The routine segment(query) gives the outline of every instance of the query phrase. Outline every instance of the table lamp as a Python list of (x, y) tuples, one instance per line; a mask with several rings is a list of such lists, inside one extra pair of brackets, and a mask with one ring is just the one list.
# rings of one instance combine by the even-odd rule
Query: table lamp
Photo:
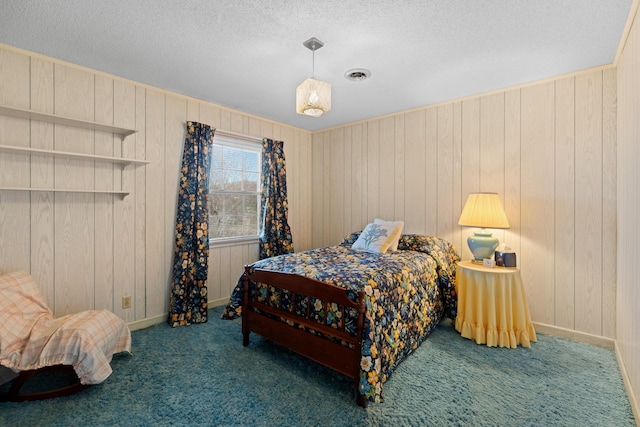
[(468, 237), (467, 242), (476, 262), (481, 262), (485, 258), (493, 258), (494, 251), (497, 247), (499, 242), (497, 238), (492, 236), (492, 233), (487, 231), (486, 228), (499, 229), (506, 229), (510, 227), (501, 201), (497, 193), (483, 193), (471, 193), (468, 197), (458, 222), (459, 226), (479, 227), (481, 230)]

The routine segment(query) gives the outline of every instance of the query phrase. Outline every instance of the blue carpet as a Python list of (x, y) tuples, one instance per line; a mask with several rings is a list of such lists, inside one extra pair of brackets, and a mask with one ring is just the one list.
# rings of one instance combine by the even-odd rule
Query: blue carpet
[(636, 426), (613, 351), (542, 334), (530, 349), (503, 349), (481, 346), (459, 336), (450, 321), (442, 322), (426, 342), (398, 367), (384, 388), (384, 403), (370, 404), (366, 410), (356, 407), (352, 382), (344, 377), (287, 351), (253, 334), (249, 348), (242, 347), (240, 326), (237, 322), (219, 320), (222, 308), (211, 310), (208, 323), (174, 329), (164, 324), (133, 332), (133, 355), (117, 355), (112, 362), (114, 372), (105, 382), (68, 397), (25, 403), (0, 403), (0, 426), (320, 426)]

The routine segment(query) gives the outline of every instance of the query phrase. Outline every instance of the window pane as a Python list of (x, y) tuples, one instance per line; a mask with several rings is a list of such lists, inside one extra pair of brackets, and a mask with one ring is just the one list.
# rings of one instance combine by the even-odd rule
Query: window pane
[(259, 155), (255, 152), (245, 151), (244, 154), (244, 170), (246, 171), (259, 172), (258, 167), (258, 161)]
[(223, 224), (222, 220), (223, 216), (223, 206), (222, 199), (219, 195), (215, 194), (211, 194), (209, 197), (209, 234), (210, 238), (215, 238), (224, 237), (223, 230)]
[(226, 237), (243, 236), (242, 217), (234, 215), (226, 215), (225, 219), (227, 227), (225, 231)]
[(239, 195), (225, 195), (224, 202), (224, 213), (226, 224), (228, 228), (226, 231), (227, 236), (243, 236), (242, 218), (243, 198)]
[(259, 230), (258, 222), (259, 216), (258, 209), (259, 211), (260, 195), (255, 195), (251, 196), (247, 195), (244, 200), (245, 205), (244, 216), (244, 220), (245, 232), (252, 234), (258, 234)]
[(210, 217), (219, 216), (224, 215), (223, 208), (223, 197), (219, 194), (210, 194), (209, 199), (209, 213)]
[(242, 197), (243, 207), (242, 214), (246, 214), (255, 215), (257, 212), (256, 201), (258, 196), (256, 195), (243, 195)]
[(224, 190), (224, 174), (222, 169), (216, 169), (212, 168), (210, 171), (210, 179), (209, 186), (211, 191), (220, 190)]
[(215, 145), (213, 145), (211, 159), (211, 164), (210, 166), (212, 170), (217, 169), (221, 169), (222, 165), (223, 147)]
[(218, 145), (213, 145), (212, 152), (210, 169), (209, 184), (210, 191), (221, 190), (223, 189), (223, 160), (223, 147)]
[(252, 172), (243, 172), (244, 180), (243, 178), (244, 187), (244, 191), (253, 192), (259, 192), (258, 184), (259, 186), (259, 174)]
[(235, 194), (227, 194), (223, 195), (224, 205), (224, 215), (241, 215), (242, 211), (243, 203), (242, 196)]
[(242, 150), (228, 147), (224, 147), (223, 166), (225, 169), (242, 170)]
[(224, 175), (224, 190), (231, 191), (242, 191), (242, 171), (229, 170), (225, 170)]
[(209, 234), (210, 238), (219, 238), (226, 237), (226, 234), (224, 232), (224, 227), (222, 223), (222, 217), (218, 216), (219, 217), (211, 217), (209, 228)]

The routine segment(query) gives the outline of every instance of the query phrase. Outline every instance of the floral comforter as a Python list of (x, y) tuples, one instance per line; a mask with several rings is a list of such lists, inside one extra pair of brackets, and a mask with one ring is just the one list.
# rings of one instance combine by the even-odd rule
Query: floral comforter
[[(380, 254), (350, 249), (360, 233), (353, 233), (339, 245), (265, 259), (254, 263), (252, 267), (293, 273), (343, 287), (354, 293), (364, 288), (366, 309), (364, 323), (359, 391), (367, 400), (378, 402), (382, 401), (382, 386), (392, 373), (397, 365), (419, 346), (444, 316), (455, 319), (457, 299), (455, 288), (456, 265), (460, 258), (454, 247), (449, 243), (436, 237), (417, 235), (402, 235), (397, 251)], [(222, 315), (223, 319), (232, 319), (241, 315), (243, 289), (241, 276)], [(341, 319), (339, 310), (326, 309), (323, 305), (310, 302), (316, 311), (311, 316), (329, 325), (345, 322), (350, 323), (352, 319)], [(301, 310), (307, 307), (293, 307)]]

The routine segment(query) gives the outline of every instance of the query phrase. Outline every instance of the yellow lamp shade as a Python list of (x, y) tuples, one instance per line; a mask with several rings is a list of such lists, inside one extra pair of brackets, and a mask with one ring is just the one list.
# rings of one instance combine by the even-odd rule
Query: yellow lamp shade
[(497, 193), (471, 193), (468, 197), (460, 217), (458, 224), (462, 226), (478, 227), (483, 228), (493, 228), (504, 229), (509, 228), (509, 223), (501, 201)]

